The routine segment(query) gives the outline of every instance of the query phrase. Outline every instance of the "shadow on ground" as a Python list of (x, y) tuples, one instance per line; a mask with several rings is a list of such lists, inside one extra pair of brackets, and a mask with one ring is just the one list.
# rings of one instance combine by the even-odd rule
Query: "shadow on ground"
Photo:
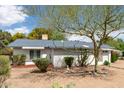
[(111, 66), (109, 67), (114, 68), (124, 70), (124, 68), (119, 67), (115, 66)]

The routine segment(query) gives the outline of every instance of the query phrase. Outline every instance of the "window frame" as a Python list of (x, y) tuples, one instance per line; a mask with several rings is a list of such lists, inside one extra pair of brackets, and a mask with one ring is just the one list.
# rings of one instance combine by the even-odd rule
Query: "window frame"
[(105, 54), (109, 52), (107, 50), (103, 50), (103, 54), (104, 52)]
[(29, 55), (31, 60), (35, 58), (40, 58), (41, 54), (41, 51), (39, 50), (29, 50)]

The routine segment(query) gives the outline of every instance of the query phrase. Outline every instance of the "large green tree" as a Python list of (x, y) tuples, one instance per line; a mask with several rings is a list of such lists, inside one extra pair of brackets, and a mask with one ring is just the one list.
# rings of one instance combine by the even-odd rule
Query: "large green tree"
[(114, 39), (110, 37), (105, 43), (118, 50), (124, 51), (124, 41), (121, 39)]
[(0, 40), (6, 45), (8, 45), (12, 40), (12, 35), (8, 32), (1, 30), (0, 31)]
[(34, 28), (36, 29), (32, 29), (34, 30), (28, 34), (28, 38), (31, 39), (42, 39), (42, 34), (48, 34), (48, 39), (51, 40), (64, 40), (64, 34), (60, 32), (51, 30), (52, 29), (38, 28)]
[(15, 41), (17, 39), (22, 39), (26, 38), (26, 35), (22, 33), (18, 33), (18, 32), (12, 36), (12, 40)]

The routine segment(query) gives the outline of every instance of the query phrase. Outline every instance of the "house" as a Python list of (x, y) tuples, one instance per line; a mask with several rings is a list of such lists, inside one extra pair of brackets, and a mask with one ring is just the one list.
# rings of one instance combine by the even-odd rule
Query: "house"
[[(87, 62), (91, 63), (91, 65), (94, 65), (95, 61), (94, 63), (94, 57), (92, 52), (93, 46), (93, 44), (88, 42), (74, 41), (65, 41), (51, 40), (47, 40), (47, 38), (44, 40), (35, 40), (23, 39), (19, 39), (13, 42), (8, 46), (12, 48), (13, 48), (13, 53), (14, 55), (19, 54), (25, 54), (26, 56), (26, 65), (28, 65), (33, 64), (32, 59), (41, 57), (45, 57), (49, 58), (49, 60), (53, 63), (54, 67), (60, 67), (65, 66), (64, 59), (65, 56), (70, 56), (74, 57), (74, 64), (72, 65), (78, 65), (77, 61), (80, 55), (80, 52), (77, 50), (81, 48), (87, 49), (91, 52), (88, 53), (89, 58), (88, 56)], [(98, 64), (100, 65), (104, 63), (105, 59), (106, 60), (110, 62), (111, 62), (111, 50), (110, 46), (106, 45), (102, 45), (101, 48), (101, 50)]]

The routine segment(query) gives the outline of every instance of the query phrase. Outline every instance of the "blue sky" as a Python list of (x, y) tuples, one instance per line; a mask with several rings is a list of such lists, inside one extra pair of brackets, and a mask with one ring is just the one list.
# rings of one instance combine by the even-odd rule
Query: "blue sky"
[(24, 20), (26, 21), (19, 23), (21, 22), (18, 22), (9, 26), (4, 26), (0, 25), (2, 28), (2, 29), (7, 30), (18, 28), (25, 27), (30, 31), (34, 28), (37, 27), (37, 19), (39, 19), (31, 16), (29, 16)]
[(0, 28), (13, 34), (14, 34), (18, 32), (26, 33), (26, 34), (30, 32), (30, 30), (31, 32), (33, 28), (37, 27), (37, 24), (38, 18), (33, 16), (30, 16), (26, 14), (22, 11), (24, 9), (23, 6), (0, 6)]
[[(28, 15), (21, 10), (24, 10), (24, 7), (22, 6), (10, 5), (12, 6), (7, 6), (3, 5), (5, 6), (0, 6), (0, 29), (4, 29), (2, 30), (7, 31), (11, 33), (12, 35), (18, 32), (27, 34), (33, 30), (31, 29), (33, 29), (38, 26), (38, 23), (39, 19), (37, 17)], [(86, 41), (90, 41), (88, 38), (74, 35), (72, 36), (68, 36), (69, 38), (67, 39), (72, 40), (79, 40)], [(124, 40), (124, 35), (123, 35), (118, 36)], [(115, 35), (114, 33), (113, 35)], [(123, 32), (123, 29), (122, 30)]]

